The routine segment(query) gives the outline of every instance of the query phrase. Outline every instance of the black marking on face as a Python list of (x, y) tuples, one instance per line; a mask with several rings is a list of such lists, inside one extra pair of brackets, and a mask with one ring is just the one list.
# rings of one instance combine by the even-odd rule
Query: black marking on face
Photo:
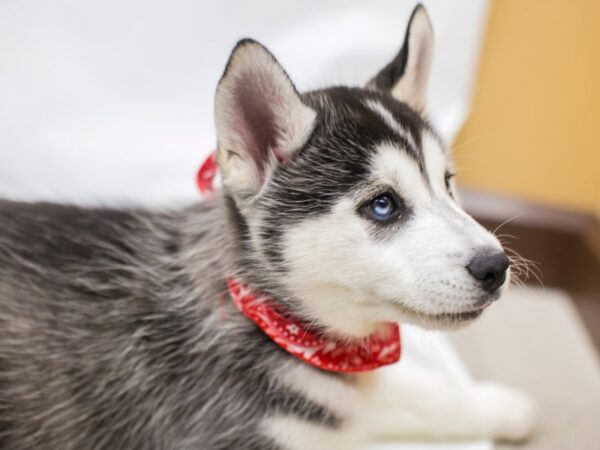
[(451, 197), (454, 197), (452, 191), (451, 186), (451, 182), (453, 178), (454, 178), (456, 174), (455, 173), (450, 171), (451, 170), (446, 170), (444, 177), (444, 181), (446, 189), (448, 193)]

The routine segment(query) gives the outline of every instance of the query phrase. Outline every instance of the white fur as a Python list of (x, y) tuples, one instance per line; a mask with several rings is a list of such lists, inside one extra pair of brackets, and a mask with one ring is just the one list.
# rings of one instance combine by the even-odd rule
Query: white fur
[(348, 450), (356, 448), (362, 448), (371, 435), (357, 412), (366, 410), (367, 402), (365, 395), (367, 391), (353, 381), (343, 381), (325, 374), (307, 365), (300, 365), (294, 364), (281, 368), (277, 373), (279, 381), (296, 391), (301, 393), (314, 402), (324, 406), (343, 420), (342, 429), (332, 430), (297, 419), (284, 416), (269, 417), (264, 424), (264, 428), (269, 435), (285, 448), (291, 450), (321, 450), (325, 449), (338, 450)]
[[(366, 281), (363, 283), (353, 274), (360, 273), (364, 266), (369, 264), (370, 238), (364, 225), (356, 213), (356, 206), (352, 199), (347, 198), (339, 202), (329, 214), (305, 221), (285, 233), (284, 256), (291, 266), (284, 280), (286, 285), (297, 298), (302, 298), (302, 303), (309, 317), (317, 318), (335, 332), (351, 336), (367, 336), (376, 330), (378, 324), (381, 320), (375, 312), (377, 305), (369, 302), (370, 288)], [(361, 249), (368, 253), (361, 255)], [(338, 269), (344, 267), (344, 271)]]
[(448, 195), (445, 184), (445, 175), (449, 165), (449, 162), (444, 151), (436, 139), (428, 132), (424, 131), (422, 135), (422, 150), (425, 164), (426, 172), (428, 176), (429, 183), (433, 191), (435, 196), (443, 198)]
[(342, 381), (305, 366), (282, 368), (279, 377), (281, 381), (335, 412), (344, 422), (342, 429), (335, 431), (296, 419), (284, 416), (271, 416), (264, 423), (264, 431), (285, 448), (291, 450), (309, 449), (320, 450), (350, 450), (363, 448), (366, 442), (375, 439), (429, 440), (452, 439), (497, 439), (513, 441), (520, 441), (529, 437), (533, 431), (535, 411), (530, 400), (518, 392), (494, 383), (477, 383), (459, 384), (433, 369), (413, 363), (404, 366), (399, 370), (386, 370), (381, 372), (361, 374), (352, 382)]
[(266, 421), (263, 429), (266, 435), (272, 438), (280, 445), (287, 450), (347, 450), (360, 449), (367, 442), (368, 436), (360, 425), (352, 423), (348, 423), (341, 429), (334, 430), (325, 428), (315, 424), (297, 419), (287, 416), (275, 416)]
[(363, 399), (360, 392), (353, 383), (344, 383), (333, 377), (324, 375), (310, 366), (293, 364), (288, 367), (283, 368), (278, 375), (278, 379), (284, 384), (293, 389), (304, 394), (309, 399), (325, 406), (336, 414), (343, 416), (347, 416), (349, 412), (360, 408)]
[(416, 365), (405, 365), (402, 370), (394, 371), (394, 378), (381, 375), (362, 415), (369, 434), (380, 439), (419, 439), (423, 440), (454, 439), (494, 439), (519, 440), (527, 438), (533, 430), (534, 410), (532, 403), (525, 395), (494, 383), (470, 383), (463, 385), (453, 382), (437, 371)]
[(445, 190), (444, 177), (445, 168), (443, 152), (435, 140), (425, 137), (427, 166), (432, 187), (428, 185), (416, 162), (403, 150), (387, 144), (381, 144), (372, 162), (372, 179), (377, 183), (394, 188), (409, 206), (411, 217), (402, 225), (402, 229), (383, 241), (374, 240), (369, 233), (371, 224), (356, 212), (363, 198), (347, 197), (338, 202), (329, 214), (303, 221), (285, 233), (285, 257), (291, 266), (285, 280), (286, 284), (297, 297), (303, 299), (303, 305), (309, 318), (318, 319), (333, 330), (346, 335), (363, 336), (373, 331), (381, 321), (390, 320), (437, 326), (442, 325), (429, 316), (445, 313), (458, 313), (474, 310), (480, 298), (481, 289), (465, 267), (479, 249), (492, 247), (501, 250), (500, 244), (491, 234), (463, 212)]

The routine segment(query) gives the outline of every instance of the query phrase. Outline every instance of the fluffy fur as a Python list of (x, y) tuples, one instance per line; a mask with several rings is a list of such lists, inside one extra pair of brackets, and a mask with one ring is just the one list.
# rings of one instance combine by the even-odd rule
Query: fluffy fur
[[(231, 305), (224, 278), (231, 274), (278, 299), (320, 331), (352, 339), (364, 337), (387, 320), (409, 321), (438, 328), (462, 324), (478, 316), (503, 290), (485, 291), (465, 267), (481, 251), (502, 251), (499, 242), (461, 210), (449, 177), (449, 154), (422, 113), (432, 48), (431, 25), (423, 8), (418, 6), (411, 18), (402, 51), (364, 88), (336, 87), (300, 94), (272, 55), (258, 43), (247, 39), (236, 46), (217, 90), (215, 108), (224, 191), (206, 203), (175, 211), (92, 209), (49, 204), (0, 203), (0, 447), (13, 450), (36, 449), (345, 449), (356, 448), (370, 436), (524, 438), (531, 429), (531, 406), (525, 398), (502, 387), (481, 385), (459, 390), (434, 374), (406, 373), (382, 390), (373, 374), (355, 376), (327, 373), (310, 367), (280, 349)], [(366, 204), (382, 190), (395, 192), (401, 212), (393, 223), (375, 223), (363, 213)]]

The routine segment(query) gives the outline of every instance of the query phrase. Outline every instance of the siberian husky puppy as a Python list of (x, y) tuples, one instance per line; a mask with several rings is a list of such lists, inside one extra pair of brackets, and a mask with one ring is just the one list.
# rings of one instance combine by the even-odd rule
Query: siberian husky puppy
[(325, 348), (321, 360), (281, 341), (252, 307), (273, 303), (286, 330), (298, 333), (298, 323), (313, 340), (346, 351), (381, 351), (381, 343), (391, 343), (391, 354), (397, 351), (393, 322), (408, 322), (438, 329), (463, 326), (479, 316), (488, 305), (499, 298), (509, 282), (510, 265), (498, 240), (460, 209), (449, 153), (425, 116), (427, 82), (433, 51), (432, 27), (423, 6), (413, 11), (401, 51), (363, 87), (333, 87), (300, 94), (273, 55), (255, 40), (241, 40), (234, 49), (216, 91), (215, 111), (218, 136), (218, 161), (224, 188), (210, 200), (178, 211), (96, 208), (5, 201), (0, 203), (0, 448), (13, 450), (58, 449), (350, 450), (360, 448), (370, 437), (524, 439), (532, 427), (532, 408), (526, 397), (496, 384), (479, 384), (458, 388), (434, 373), (402, 371), (393, 382), (378, 383), (377, 370), (358, 357), (341, 363)]

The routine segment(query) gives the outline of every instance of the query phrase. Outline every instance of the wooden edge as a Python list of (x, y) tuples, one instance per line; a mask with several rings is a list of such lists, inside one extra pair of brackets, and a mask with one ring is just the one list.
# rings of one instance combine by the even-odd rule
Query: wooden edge
[(554, 207), (495, 193), (465, 188), (460, 188), (460, 195), (463, 205), (468, 212), (477, 218), (501, 224), (508, 223), (535, 228), (558, 231), (580, 236), (600, 260), (600, 222), (596, 215), (579, 211)]

